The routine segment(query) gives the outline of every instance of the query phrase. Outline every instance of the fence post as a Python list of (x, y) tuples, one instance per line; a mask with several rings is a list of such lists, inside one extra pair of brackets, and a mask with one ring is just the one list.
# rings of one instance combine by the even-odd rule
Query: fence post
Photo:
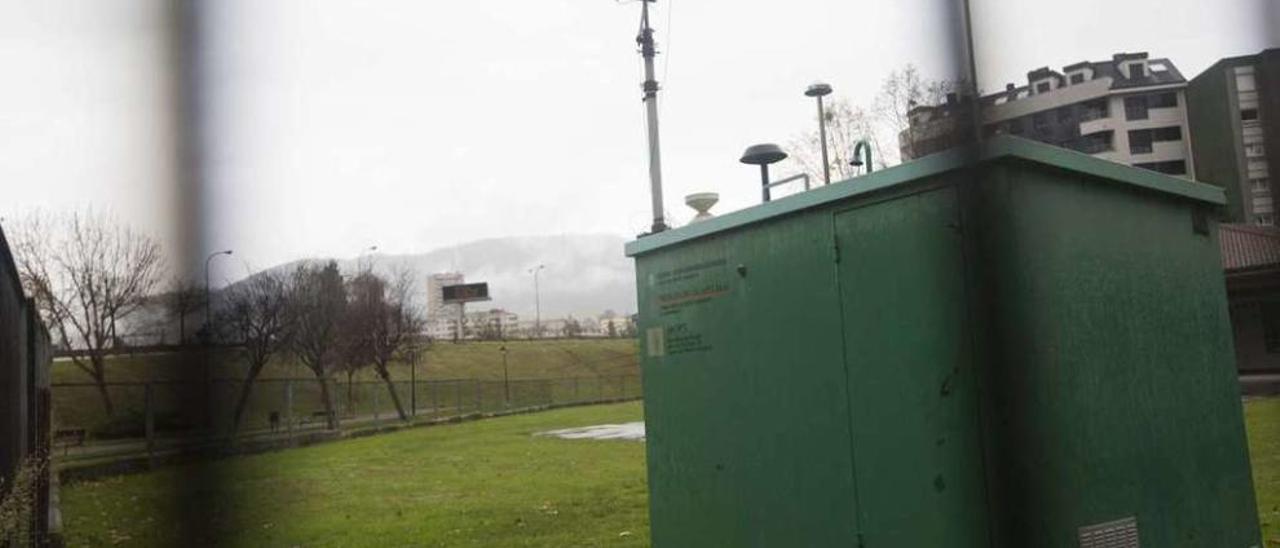
[(370, 385), (365, 385), (370, 387), (368, 389), (373, 391), (373, 398), (372, 396), (373, 404), (374, 425), (376, 429), (376, 427), (380, 426), (379, 401), (379, 397), (378, 390), (374, 389), (377, 388)]
[(472, 380), (475, 386), (476, 404), (476, 413), (482, 413), (483, 410), (482, 405), (482, 386), (479, 378)]
[(149, 466), (154, 467), (155, 464), (153, 451), (154, 447), (154, 416), (153, 391), (151, 382), (147, 382), (144, 386), (144, 412), (146, 447)]
[(462, 415), (461, 398), (461, 379), (453, 381), (455, 389), (455, 415)]
[(548, 407), (552, 406), (555, 402), (553, 393), (554, 387), (551, 380), (545, 379), (542, 382), (544, 386), (544, 390), (546, 394), (547, 398), (546, 399)]
[(285, 379), (285, 411), (286, 429), (288, 437), (291, 441), (293, 434), (294, 425), (293, 408), (293, 388), (292, 379)]

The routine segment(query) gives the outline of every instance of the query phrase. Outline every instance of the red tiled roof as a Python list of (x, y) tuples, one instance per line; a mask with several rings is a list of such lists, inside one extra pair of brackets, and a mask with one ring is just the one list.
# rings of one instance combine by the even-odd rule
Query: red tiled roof
[(1280, 229), (1273, 227), (1264, 227), (1249, 225), (1224, 223), (1220, 225), (1220, 242), (1224, 270), (1229, 271), (1248, 269), (1271, 265), (1280, 265)]

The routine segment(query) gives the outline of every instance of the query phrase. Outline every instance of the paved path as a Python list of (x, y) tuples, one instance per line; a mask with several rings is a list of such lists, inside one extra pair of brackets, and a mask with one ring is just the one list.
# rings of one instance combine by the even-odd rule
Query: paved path
[(536, 435), (559, 437), (565, 439), (622, 440), (645, 441), (645, 428), (643, 422), (630, 422), (632, 423), (598, 425), (589, 427), (557, 430), (537, 433)]

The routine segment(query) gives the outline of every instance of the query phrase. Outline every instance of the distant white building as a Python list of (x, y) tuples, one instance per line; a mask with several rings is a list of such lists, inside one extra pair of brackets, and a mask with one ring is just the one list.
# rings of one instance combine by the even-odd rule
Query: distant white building
[(511, 338), (517, 335), (520, 326), (519, 315), (502, 309), (491, 309), (486, 311), (479, 311), (467, 313), (466, 338)]
[(463, 310), (463, 305), (459, 303), (444, 303), (443, 298), (443, 287), (465, 283), (465, 278), (462, 273), (454, 272), (447, 272), (429, 275), (427, 282), (426, 334), (434, 340), (452, 340), (456, 338), (460, 316)]

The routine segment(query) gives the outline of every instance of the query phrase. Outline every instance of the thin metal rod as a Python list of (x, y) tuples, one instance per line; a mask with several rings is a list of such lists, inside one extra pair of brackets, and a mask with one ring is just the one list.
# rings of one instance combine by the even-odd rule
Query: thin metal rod
[(810, 190), (810, 176), (806, 173), (800, 173), (777, 181), (773, 181), (767, 184), (770, 188), (778, 186), (798, 180), (804, 180), (805, 190)]
[(770, 193), (770, 185), (768, 173), (768, 168), (767, 164), (761, 164), (760, 167), (761, 171), (762, 189), (762, 198), (763, 202), (768, 202), (771, 200)]
[(657, 101), (658, 84), (654, 75), (654, 59), (656, 52), (653, 36), (653, 31), (649, 24), (649, 14), (648, 5), (653, 0), (642, 0), (642, 16), (640, 33), (637, 38), (644, 61), (645, 79), (642, 85), (644, 93), (643, 97), (646, 107), (646, 116), (648, 136), (649, 168), (653, 214), (652, 233), (662, 232), (668, 228), (664, 221), (658, 122)]
[[(827, 138), (825, 128), (826, 121), (824, 112), (823, 97), (820, 95), (817, 96), (818, 115), (820, 131), (821, 154), (822, 158), (824, 173), (824, 184), (828, 186), (831, 182), (830, 169), (829, 164)], [(806, 179), (806, 190), (808, 189), (807, 178)]]

